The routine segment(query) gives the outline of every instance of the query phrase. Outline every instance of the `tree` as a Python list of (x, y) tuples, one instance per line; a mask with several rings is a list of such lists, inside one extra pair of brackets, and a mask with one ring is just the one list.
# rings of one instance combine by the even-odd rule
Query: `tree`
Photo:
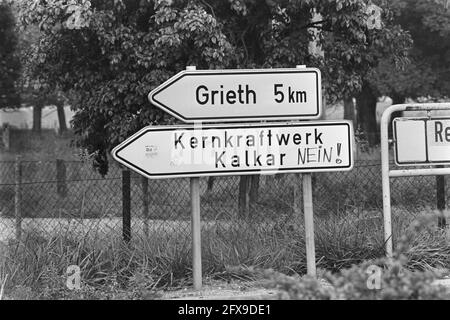
[[(29, 25), (26, 29), (22, 27), (18, 32), (18, 36), (17, 53), (20, 60), (21, 68), (20, 76), (17, 82), (17, 89), (20, 93), (21, 101), (22, 106), (33, 106), (33, 131), (40, 133), (42, 126), (42, 108), (48, 105), (55, 105), (57, 109), (60, 131), (62, 133), (67, 130), (64, 108), (64, 104), (67, 100), (62, 92), (56, 87), (47, 84), (42, 77), (37, 76), (33, 73), (34, 67), (37, 62), (36, 59), (30, 59), (30, 57), (35, 57), (41, 36), (38, 25)], [(11, 7), (16, 16), (20, 14), (21, 5), (29, 5), (27, 1), (21, 2), (17, 0), (11, 2)]]
[[(373, 89), (373, 78), (374, 70), (379, 68), (380, 64), (388, 62), (392, 72), (398, 72), (409, 63), (409, 52), (412, 42), (410, 37), (394, 19), (395, 7), (393, 7), (391, 2), (380, 1), (376, 1), (380, 10), (380, 24), (375, 28), (371, 28), (379, 36), (373, 40), (374, 45), (367, 48), (363, 54), (367, 55), (366, 60), (371, 65), (358, 73), (360, 77), (357, 90), (347, 90), (343, 95), (345, 118), (353, 120), (355, 113), (353, 109), (353, 97), (356, 97), (358, 109), (358, 124), (360, 124), (368, 139), (369, 145), (375, 145), (379, 140), (375, 114), (376, 103), (378, 95)], [(370, 28), (370, 22), (367, 26)]]
[(0, 108), (11, 107), (16, 107), (20, 106), (20, 96), (17, 90), (17, 82), (20, 76), (20, 62), (16, 50), (18, 42), (17, 32), (16, 34), (14, 17), (10, 6), (4, 1), (0, 0), (0, 82)]
[[(416, 0), (407, 1), (403, 0), (398, 0), (393, 3), (398, 13), (396, 19), (397, 23), (410, 33), (413, 40), (413, 46), (411, 50), (411, 64), (396, 76), (392, 71), (388, 73), (385, 67), (380, 69), (381, 76), (388, 76), (384, 83), (377, 77), (378, 83), (385, 84), (379, 86), (381, 92), (393, 93), (394, 97), (398, 95), (400, 101), (406, 97), (415, 98), (422, 96), (431, 96), (437, 98), (448, 96), (450, 95), (450, 11), (448, 1)], [(386, 84), (388, 80), (391, 84)]]
[[(409, 54), (410, 63), (399, 69), (394, 68), (392, 61), (384, 58), (377, 66), (368, 73), (365, 85), (366, 89), (360, 98), (362, 113), (375, 114), (376, 101), (372, 98), (384, 95), (390, 96), (395, 104), (404, 103), (406, 98), (430, 97), (437, 99), (450, 96), (450, 11), (446, 1), (422, 0), (395, 0), (391, 4), (394, 15), (394, 21), (410, 34), (413, 41)], [(373, 131), (374, 121), (366, 121), (365, 125)]]
[[(79, 145), (94, 155), (94, 165), (104, 174), (107, 170), (107, 154), (111, 148), (145, 125), (176, 122), (175, 120), (149, 105), (146, 98), (149, 91), (174, 74), (184, 69), (186, 65), (196, 65), (198, 69), (294, 67), (297, 63), (321, 68), (328, 101), (333, 101), (360, 91), (364, 76), (385, 56), (390, 56), (395, 64), (405, 58), (405, 45), (409, 38), (399, 27), (392, 24), (392, 15), (384, 1), (383, 27), (380, 31), (367, 28), (367, 2), (362, 0), (299, 1), (267, 0), (263, 3), (253, 0), (196, 0), (119, 1), (56, 0), (51, 2), (39, 0), (31, 5), (23, 5), (20, 10), (20, 21), (25, 25), (40, 25), (41, 38), (36, 53), (31, 57), (35, 61), (33, 72), (47, 84), (57, 86), (69, 97), (76, 112), (73, 122)], [(309, 55), (308, 44), (314, 38), (310, 28), (320, 29), (318, 42), (325, 52), (325, 58)], [(323, 17), (322, 21), (311, 22), (314, 8)]]

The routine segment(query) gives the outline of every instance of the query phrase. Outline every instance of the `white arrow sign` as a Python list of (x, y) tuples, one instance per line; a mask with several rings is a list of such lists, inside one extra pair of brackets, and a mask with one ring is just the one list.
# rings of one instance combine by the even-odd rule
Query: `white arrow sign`
[(316, 119), (320, 117), (321, 111), (321, 75), (319, 70), (314, 68), (289, 69), (208, 70), (182, 71), (149, 93), (149, 99), (151, 103), (184, 122), (215, 121), (225, 122), (271, 120)]
[(199, 126), (150, 126), (141, 130), (113, 149), (112, 154), (117, 161), (126, 166), (149, 178), (158, 178), (257, 174), (266, 173), (336, 171), (350, 170), (353, 165), (352, 147), (353, 141), (353, 133), (351, 121), (328, 122), (281, 123)]

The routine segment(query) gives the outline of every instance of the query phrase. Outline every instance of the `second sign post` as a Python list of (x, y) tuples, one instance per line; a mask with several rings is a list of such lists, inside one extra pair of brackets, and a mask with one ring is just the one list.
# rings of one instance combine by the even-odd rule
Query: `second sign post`
[[(311, 172), (338, 171), (352, 170), (353, 164), (353, 130), (351, 122), (343, 121), (250, 123), (248, 121), (316, 119), (322, 114), (320, 70), (299, 66), (294, 69), (196, 71), (192, 66), (168, 80), (149, 94), (149, 101), (185, 122), (191, 122), (195, 125), (171, 126), (151, 126), (144, 128), (114, 148), (112, 154), (117, 161), (144, 176), (151, 179), (166, 178), (190, 177), (192, 225), (193, 277), (194, 289), (201, 290), (202, 282), (201, 259), (201, 235), (199, 176), (245, 175), (289, 173), (302, 173), (307, 272), (310, 276), (316, 276)], [(243, 121), (247, 123), (202, 125), (201, 121), (230, 122)]]

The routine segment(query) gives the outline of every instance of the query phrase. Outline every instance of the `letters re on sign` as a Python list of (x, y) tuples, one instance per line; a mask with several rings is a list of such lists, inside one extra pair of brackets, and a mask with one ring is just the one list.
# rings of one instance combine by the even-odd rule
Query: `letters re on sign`
[(395, 160), (398, 165), (414, 165), (412, 164), (423, 165), (446, 164), (450, 163), (450, 118), (437, 118), (433, 119), (425, 118), (412, 118), (404, 117), (402, 118), (395, 118), (393, 122), (394, 126), (395, 148)]

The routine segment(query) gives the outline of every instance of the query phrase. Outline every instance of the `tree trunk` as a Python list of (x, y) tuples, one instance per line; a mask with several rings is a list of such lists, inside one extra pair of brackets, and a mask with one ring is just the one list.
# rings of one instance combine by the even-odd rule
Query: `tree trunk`
[[(397, 104), (401, 104), (405, 103), (406, 97), (397, 93), (393, 93), (391, 98), (393, 102), (393, 105)], [(397, 117), (401, 117), (402, 116), (402, 112), (401, 111), (399, 112), (394, 112), (392, 115), (392, 119), (393, 119)]]
[(67, 196), (67, 184), (66, 182), (67, 178), (67, 174), (66, 165), (63, 159), (56, 159), (56, 179), (57, 183), (56, 184), (57, 194), (63, 198)]
[[(406, 99), (405, 96), (402, 95), (397, 93), (392, 93), (391, 96), (392, 101), (393, 101), (392, 105), (398, 104), (402, 104), (404, 103)], [(403, 116), (401, 111), (399, 112), (395, 112), (391, 115), (391, 119), (389, 121), (388, 129), (388, 133), (389, 137), (392, 137), (393, 130), (392, 127), (392, 120), (395, 118)]]
[(247, 217), (249, 212), (249, 177), (247, 176), (242, 176), (240, 177), (239, 188), (239, 194), (238, 205), (239, 215), (242, 217)]
[(59, 134), (62, 134), (67, 131), (66, 119), (65, 114), (63, 103), (59, 102), (57, 102), (56, 107), (57, 107), (57, 111), (59, 126)]
[(212, 191), (214, 184), (214, 176), (210, 176), (212, 177), (208, 177), (207, 184), (207, 192), (212, 192)]
[(362, 88), (362, 89), (357, 98), (357, 102), (359, 118), (358, 120), (361, 125), (363, 130), (366, 135), (368, 140), (369, 146), (373, 146), (379, 143), (379, 132), (378, 127), (376, 121), (376, 110), (377, 98), (368, 84), (364, 82)]
[(41, 131), (42, 125), (41, 127), (42, 119), (42, 105), (40, 104), (36, 104), (33, 108), (33, 131), (40, 133)]
[(250, 206), (253, 207), (256, 203), (258, 199), (259, 188), (260, 176), (258, 175), (253, 175), (255, 176), (251, 176), (250, 187), (250, 191), (249, 196)]
[(344, 101), (344, 119), (353, 121), (354, 124), (356, 128), (356, 126), (355, 119), (356, 121), (355, 112), (355, 107), (353, 101), (353, 97), (345, 97), (343, 103)]
[(393, 93), (391, 97), (392, 101), (393, 99), (393, 104), (402, 104), (404, 103), (406, 99), (405, 96), (402, 95), (397, 93)]

